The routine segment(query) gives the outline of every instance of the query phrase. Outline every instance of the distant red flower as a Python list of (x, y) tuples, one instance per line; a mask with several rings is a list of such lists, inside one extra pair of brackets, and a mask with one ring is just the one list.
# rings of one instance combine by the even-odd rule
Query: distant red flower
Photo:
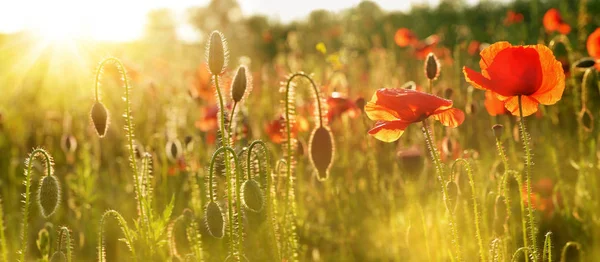
[[(202, 63), (195, 71), (192, 75), (192, 78), (190, 84), (189, 91), (192, 97), (193, 98), (202, 100), (209, 103), (216, 103), (215, 88), (213, 83), (213, 79), (211, 74), (206, 63)], [(219, 87), (223, 90), (223, 94), (228, 94), (231, 83), (231, 78), (226, 74), (222, 74), (220, 77)]]
[[(285, 119), (283, 114), (276, 119), (270, 122), (265, 125), (265, 131), (273, 143), (279, 144), (283, 142), (286, 136), (283, 132), (285, 127)], [(291, 133), (292, 137), (297, 137), (298, 132), (303, 132), (309, 130), (309, 124), (307, 120), (303, 117), (299, 115), (295, 117), (295, 123), (291, 129)]]
[(571, 30), (571, 26), (564, 21), (561, 16), (558, 10), (554, 8), (548, 10), (545, 14), (543, 18), (543, 24), (547, 33), (548, 32), (549, 33), (557, 31), (562, 34), (568, 34)]
[(407, 46), (417, 44), (418, 40), (416, 36), (410, 29), (405, 28), (401, 28), (396, 31), (394, 37), (395, 42), (398, 46), (402, 47), (406, 47)]
[(452, 138), (448, 136), (445, 136), (439, 145), (439, 147), (440, 157), (442, 161), (453, 160), (458, 158), (461, 157), (462, 150), (461, 147), (460, 143), (454, 138)]
[(600, 28), (598, 28), (591, 34), (590, 34), (587, 40), (587, 50), (589, 55), (597, 60), (596, 63), (596, 67), (599, 71), (600, 69), (600, 58)]
[[(556, 207), (554, 204), (554, 181), (549, 178), (542, 178), (534, 183), (532, 186), (532, 190), (531, 201), (535, 209), (542, 212), (547, 216), (550, 216), (554, 211)], [(529, 199), (527, 196), (527, 190), (525, 185), (524, 185), (521, 192), (523, 195), (523, 200), (526, 207), (529, 203)], [(556, 196), (559, 203), (560, 203), (561, 196), (557, 191)]]
[(393, 89), (383, 88), (376, 91), (372, 98), (365, 107), (365, 112), (371, 120), (377, 121), (375, 125), (368, 133), (381, 141), (388, 142), (396, 141), (410, 124), (420, 122), (430, 117), (440, 121), (443, 125), (451, 127), (456, 127), (464, 121), (464, 114), (460, 109), (452, 108), (453, 102), (427, 93), (406, 89)]
[(440, 57), (440, 53), (436, 48), (439, 42), (440, 42), (440, 38), (439, 36), (434, 34), (428, 37), (424, 40), (423, 41), (419, 41), (415, 44), (415, 48), (414, 52), (417, 59), (424, 60), (427, 56), (428, 54), (433, 52), (436, 56)]
[(561, 99), (565, 86), (565, 78), (561, 63), (557, 61), (550, 49), (544, 45), (514, 46), (507, 42), (499, 42), (490, 46), (481, 52), (481, 58), (480, 63), (481, 73), (463, 66), (463, 72), (467, 81), (476, 88), (491, 91), (499, 100), (504, 102), (507, 109), (514, 115), (519, 115), (518, 97), (522, 97), (523, 116), (531, 115), (538, 110), (538, 104), (553, 105)]
[(218, 120), (219, 122), (218, 115), (219, 109), (218, 105), (211, 105), (213, 106), (208, 106), (201, 108), (202, 116), (200, 119), (196, 121), (195, 126), (201, 131), (206, 132), (219, 129), (218, 128)]
[(485, 94), (485, 99), (484, 104), (487, 111), (491, 116), (494, 116), (506, 114), (510, 114), (510, 113), (505, 107), (505, 103), (501, 101), (493, 95), (493, 92), (489, 91), (488, 90)]
[(505, 25), (510, 25), (519, 23), (523, 22), (524, 19), (523, 14), (515, 12), (516, 11), (510, 10), (509, 10), (506, 15), (504, 22)]
[(327, 115), (329, 122), (331, 122), (337, 118), (339, 118), (342, 114), (347, 113), (351, 117), (357, 116), (357, 107), (355, 103), (350, 99), (341, 95), (341, 93), (337, 92), (332, 92), (331, 96), (327, 97), (328, 110)]
[(467, 51), (470, 55), (474, 55), (479, 54), (480, 50), (481, 44), (479, 41), (473, 40), (469, 43)]

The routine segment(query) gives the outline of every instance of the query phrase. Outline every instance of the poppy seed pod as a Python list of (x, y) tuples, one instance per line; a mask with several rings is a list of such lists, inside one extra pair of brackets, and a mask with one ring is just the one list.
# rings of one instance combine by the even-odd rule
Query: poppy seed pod
[(330, 130), (323, 126), (318, 126), (312, 133), (310, 138), (309, 147), (309, 154), (310, 160), (313, 166), (317, 170), (318, 179), (322, 181), (328, 178), (330, 168), (332, 164), (334, 153), (334, 144), (332, 135)]
[(41, 180), (37, 198), (40, 209), (43, 216), (47, 218), (53, 214), (58, 206), (60, 199), (60, 187), (59, 183), (57, 179), (54, 175), (46, 175)]
[(208, 66), (210, 71), (212, 75), (219, 75), (223, 73), (227, 64), (227, 57), (228, 53), (226, 41), (222, 33), (216, 30), (211, 33), (208, 44), (207, 49), (207, 56)]
[(212, 236), (219, 239), (223, 237), (224, 233), (224, 218), (220, 207), (215, 201), (210, 201), (207, 205), (205, 211), (205, 215), (206, 225), (209, 232)]
[(496, 139), (500, 139), (504, 130), (504, 126), (500, 124), (495, 124), (492, 128), (493, 133), (496, 138)]
[(243, 99), (247, 92), (249, 92), (250, 87), (250, 83), (249, 79), (250, 75), (246, 66), (242, 65), (238, 69), (233, 79), (231, 90), (231, 95), (232, 99), (235, 103), (239, 103)]
[(446, 187), (447, 197), (445, 204), (447, 209), (450, 213), (454, 213), (456, 209), (457, 204), (458, 192), (458, 185), (453, 181), (448, 181), (445, 186)]
[(425, 74), (427, 78), (431, 80), (435, 80), (438, 78), (440, 71), (440, 64), (437, 58), (434, 53), (429, 53), (426, 58), (425, 63)]
[(108, 114), (108, 112), (106, 108), (100, 101), (96, 101), (93, 106), (90, 114), (92, 122), (97, 133), (99, 137), (103, 138), (106, 134), (109, 123)]
[(249, 210), (253, 212), (260, 212), (264, 205), (264, 200), (260, 186), (255, 180), (246, 180), (242, 185), (242, 202), (245, 207)]

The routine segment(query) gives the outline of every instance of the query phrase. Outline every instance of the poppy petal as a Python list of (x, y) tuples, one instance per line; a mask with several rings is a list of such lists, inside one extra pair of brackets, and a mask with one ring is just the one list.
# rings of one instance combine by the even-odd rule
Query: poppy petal
[(489, 87), (492, 83), (491, 80), (487, 78), (478, 72), (466, 67), (463, 67), (463, 73), (465, 76), (466, 81), (472, 85), (473, 87), (484, 90), (489, 90), (485, 87)]
[(406, 127), (411, 123), (398, 120), (394, 121), (378, 121), (372, 129), (367, 132), (373, 136), (377, 139), (384, 142), (393, 142), (399, 139), (403, 133)]
[(398, 115), (397, 114), (394, 110), (387, 108), (384, 106), (378, 105), (372, 102), (368, 102), (365, 106), (365, 112), (368, 117), (372, 120), (377, 121), (393, 121), (399, 119)]
[[(528, 116), (534, 114), (538, 109), (539, 102), (533, 98), (526, 96), (522, 96), (522, 100), (523, 116)], [(520, 115), (519, 108), (518, 100), (518, 96), (515, 96), (511, 97), (507, 100), (505, 102), (506, 109), (508, 109), (513, 115), (518, 116)]]
[(455, 108), (451, 108), (449, 109), (444, 111), (440, 113), (433, 115), (433, 118), (441, 122), (444, 126), (453, 127), (453, 128), (458, 126), (464, 122), (465, 116), (463, 111), (459, 109)]
[(558, 30), (561, 34), (565, 34), (565, 35), (570, 33), (571, 29), (571, 26), (565, 23), (559, 25)]
[(547, 47), (543, 45), (537, 45), (536, 48), (539, 54), (541, 67), (544, 73), (544, 77), (540, 88), (533, 94), (530, 96), (540, 103), (546, 105), (550, 105), (554, 104), (560, 100), (564, 91), (565, 85), (565, 78), (564, 71), (560, 62), (556, 60), (551, 50)]
[(486, 71), (487, 69), (492, 63), (497, 54), (503, 50), (512, 46), (509, 42), (504, 41), (502, 42), (498, 42), (491, 45), (480, 52), (480, 55), (481, 59), (479, 63), (481, 71), (482, 71), (484, 76), (489, 79), (489, 76)]

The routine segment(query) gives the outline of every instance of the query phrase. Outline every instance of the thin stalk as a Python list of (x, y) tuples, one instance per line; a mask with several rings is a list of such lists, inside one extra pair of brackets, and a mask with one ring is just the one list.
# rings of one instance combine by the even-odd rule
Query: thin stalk
[(479, 249), (480, 261), (487, 261), (486, 256), (485, 248), (483, 244), (480, 227), (480, 222), (478, 206), (476, 195), (475, 180), (474, 182), (471, 166), (469, 162), (464, 159), (460, 158), (456, 159), (452, 167), (453, 171), (458, 162), (462, 162), (467, 170), (467, 174), (469, 178), (469, 183), (472, 191), (473, 209), (475, 226), (476, 236), (478, 241)]
[[(520, 203), (521, 216), (522, 232), (523, 243), (524, 247), (527, 247), (528, 245), (527, 228), (527, 224), (525, 216), (525, 208), (524, 204), (525, 200), (520, 190), (523, 188), (523, 184), (522, 177), (519, 173), (515, 172), (514, 175), (516, 181), (519, 189)], [(529, 248), (526, 249), (522, 251), (525, 253), (525, 261), (528, 262), (529, 258), (528, 254)]]
[[(439, 154), (435, 148), (435, 145), (428, 127), (426, 121), (422, 121), (423, 127), (423, 131), (425, 134), (426, 143), (429, 148), (432, 159), (436, 167), (436, 172), (440, 183), (442, 188), (442, 192), (444, 201), (447, 202), (448, 200), (448, 194), (445, 186), (446, 182), (444, 177), (443, 170)], [(449, 215), (450, 228), (453, 239), (452, 243), (453, 242), (457, 259), (458, 261), (462, 261), (462, 254), (460, 246), (456, 224), (456, 220), (452, 211)]]
[(511, 262), (515, 262), (518, 261), (519, 255), (521, 253), (523, 253), (526, 260), (527, 262), (528, 260), (528, 255), (529, 248), (527, 247), (520, 247), (520, 248), (516, 250), (512, 257)]
[(543, 249), (543, 256), (542, 261), (546, 261), (546, 259), (550, 262), (552, 261), (552, 241), (551, 236), (552, 238), (552, 232), (548, 232), (545, 237), (545, 239)]
[[(287, 154), (286, 167), (287, 181), (285, 190), (286, 194), (285, 197), (284, 216), (283, 214), (284, 221), (283, 225), (287, 225), (288, 209), (291, 202), (295, 202), (293, 191), (293, 185), (292, 166), (293, 160), (291, 128), (290, 115), (290, 89), (293, 79), (297, 77), (303, 77), (309, 80), (312, 86), (317, 104), (319, 128), (323, 126), (323, 117), (321, 105), (321, 101), (319, 91), (313, 79), (309, 76), (301, 72), (291, 75), (288, 79), (286, 85), (284, 102), (285, 104), (285, 118), (287, 141)], [(291, 213), (296, 213), (293, 209)], [(292, 218), (294, 218), (295, 214), (292, 214)], [(297, 252), (293, 249), (293, 253)], [(295, 221), (291, 222), (295, 224)], [(292, 248), (296, 250), (296, 247)]]
[(237, 104), (238, 103), (234, 101), (234, 103), (232, 107), (229, 123), (229, 133), (233, 138), (233, 124), (235, 111)]
[(63, 235), (64, 235), (66, 246), (66, 252), (67, 262), (71, 262), (72, 260), (72, 255), (71, 238), (70, 233), (68, 228), (63, 226), (60, 229), (59, 239), (58, 250), (61, 251), (63, 246), (64, 245), (62, 241), (63, 239)]
[(2, 261), (8, 261), (8, 252), (7, 247), (5, 234), (4, 229), (5, 231), (4, 222), (4, 216), (2, 206), (2, 201), (0, 198), (0, 247), (1, 251), (0, 256), (1, 254)]
[[(504, 171), (500, 187), (500, 192), (503, 192), (507, 206), (510, 207), (510, 197), (508, 185), (507, 186), (509, 179), (509, 174), (508, 176), (509, 170), (508, 160), (502, 141), (498, 138), (496, 138), (496, 147), (499, 155), (504, 166)], [(511, 218), (511, 208), (507, 208), (507, 217)]]
[(522, 105), (522, 96), (519, 94), (518, 99), (520, 119), (520, 125), (522, 141), (524, 145), (525, 155), (525, 167), (526, 183), (528, 202), (528, 211), (530, 230), (530, 236), (533, 248), (533, 259), (537, 261), (538, 254), (539, 256), (537, 245), (537, 235), (535, 221), (534, 222), (533, 204), (531, 200), (532, 191), (531, 182), (531, 170), (532, 160), (531, 151), (529, 143), (530, 138), (526, 131), (523, 114)]
[(24, 196), (23, 217), (22, 223), (21, 242), (21, 248), (19, 252), (19, 261), (24, 262), (27, 249), (28, 241), (28, 232), (29, 210), (31, 202), (30, 198), (31, 184), (31, 178), (33, 163), (33, 161), (36, 157), (41, 155), (44, 159), (44, 163), (46, 168), (46, 172), (45, 175), (52, 175), (53, 171), (52, 169), (53, 161), (52, 157), (50, 156), (48, 152), (41, 148), (37, 148), (32, 151), (26, 161), (27, 168), (25, 171), (25, 179), (24, 184), (26, 188)]
[(149, 224), (150, 222), (144, 216), (145, 212), (142, 202), (143, 195), (141, 195), (139, 174), (137, 162), (135, 155), (134, 140), (134, 130), (132, 120), (130, 97), (130, 86), (125, 67), (119, 59), (111, 57), (102, 61), (99, 65), (96, 72), (95, 91), (95, 99), (97, 103), (99, 100), (99, 92), (100, 78), (104, 66), (108, 63), (112, 63), (117, 66), (121, 75), (125, 90), (125, 95), (124, 99), (126, 106), (126, 111), (125, 115), (126, 121), (126, 125), (125, 129), (127, 134), (130, 164), (133, 170), (134, 182), (134, 189), (137, 201), (138, 211), (144, 222)]
[(565, 244), (566, 245), (562, 248), (561, 255), (561, 262), (565, 262), (567, 261), (566, 258), (567, 251), (569, 248), (570, 247), (574, 247), (580, 252), (579, 255), (579, 261), (584, 261), (584, 254), (580, 244), (576, 242), (570, 241)]
[(106, 261), (105, 254), (106, 253), (104, 243), (104, 225), (107, 217), (113, 216), (117, 221), (125, 237), (126, 242), (132, 254), (132, 258), (137, 261), (137, 256), (135, 250), (133, 240), (134, 237), (129, 229), (125, 220), (121, 215), (121, 214), (114, 210), (107, 210), (102, 216), (100, 222), (100, 230), (98, 244), (98, 261), (101, 262)]

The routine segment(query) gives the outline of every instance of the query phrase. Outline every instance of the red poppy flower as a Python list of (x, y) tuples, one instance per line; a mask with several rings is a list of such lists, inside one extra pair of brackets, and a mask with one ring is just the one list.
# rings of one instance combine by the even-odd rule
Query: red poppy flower
[(396, 44), (401, 47), (405, 47), (407, 46), (417, 44), (418, 40), (416, 36), (410, 29), (405, 28), (401, 28), (396, 31), (394, 38)]
[[(554, 211), (556, 207), (553, 198), (555, 193), (554, 190), (554, 183), (552, 179), (548, 178), (544, 178), (537, 181), (532, 185), (532, 189), (531, 202), (536, 210), (540, 211), (546, 215), (546, 216), (550, 216)], [(527, 207), (529, 198), (527, 196), (527, 190), (525, 185), (524, 185), (521, 192), (523, 195), (523, 202)], [(561, 200), (561, 196), (557, 191), (556, 196), (559, 204)]]
[(190, 87), (190, 92), (193, 98), (200, 98), (204, 100), (210, 101), (214, 100), (214, 89), (212, 85), (211, 75), (208, 69), (208, 65), (206, 63), (202, 63), (193, 76)]
[(565, 86), (565, 77), (561, 63), (557, 61), (550, 49), (544, 45), (514, 46), (507, 42), (498, 42), (488, 47), (480, 53), (481, 59), (479, 64), (482, 72), (478, 72), (463, 66), (463, 72), (467, 81), (476, 88), (492, 91), (497, 98), (505, 103), (505, 107), (514, 115), (519, 115), (518, 96), (522, 97), (523, 116), (527, 116), (537, 112), (538, 104), (553, 105), (561, 99)]
[(219, 109), (218, 105), (214, 105), (210, 106), (206, 106), (201, 109), (203, 115), (200, 119), (196, 121), (195, 126), (200, 130), (204, 132), (212, 131), (217, 129), (218, 127), (218, 115)]
[[(273, 142), (277, 144), (284, 142), (285, 136), (284, 132), (285, 124), (285, 119), (283, 115), (280, 115), (280, 117), (270, 122), (265, 125), (265, 131), (271, 140)], [(298, 132), (303, 132), (309, 130), (309, 124), (305, 117), (298, 115), (295, 118), (295, 123), (292, 127), (291, 133), (292, 137), (297, 137)]]
[(504, 24), (506, 25), (510, 25), (518, 23), (521, 23), (524, 19), (523, 14), (515, 12), (516, 11), (510, 10), (509, 10), (504, 20)]
[(329, 122), (330, 122), (346, 113), (351, 117), (357, 116), (357, 107), (354, 102), (346, 97), (342, 96), (340, 92), (332, 92), (331, 96), (327, 97), (328, 110), (327, 115)]
[(460, 109), (452, 108), (453, 102), (427, 93), (406, 89), (394, 89), (382, 88), (377, 91), (365, 107), (365, 112), (371, 120), (377, 121), (375, 125), (368, 133), (381, 141), (388, 142), (397, 141), (409, 124), (420, 122), (432, 116), (435, 119), (440, 121), (443, 125), (451, 127), (456, 127), (464, 121), (464, 114)]
[(558, 10), (554, 8), (548, 10), (545, 14), (543, 18), (543, 24), (547, 32), (549, 33), (557, 31), (562, 34), (568, 34), (571, 30), (571, 29), (570, 25), (565, 22), (562, 18)]
[(499, 100), (491, 91), (487, 91), (485, 94), (485, 98), (484, 105), (488, 113), (492, 116), (502, 115), (505, 114), (510, 113), (505, 107), (505, 103)]
[(468, 48), (467, 50), (470, 55), (475, 55), (479, 53), (480, 51), (481, 43), (478, 41), (474, 40), (469, 43)]
[(427, 56), (429, 53), (433, 53), (440, 58), (440, 57), (445, 55), (443, 50), (439, 49), (438, 51), (437, 46), (440, 41), (440, 37), (439, 36), (434, 34), (428, 37), (423, 41), (418, 41), (420, 42), (415, 43), (415, 48), (414, 52), (417, 59), (424, 60)]
[[(587, 50), (589, 55), (597, 60), (600, 60), (600, 28), (598, 28), (591, 34), (589, 36), (587, 40)], [(596, 61), (596, 67), (599, 71), (600, 69), (600, 61)]]

